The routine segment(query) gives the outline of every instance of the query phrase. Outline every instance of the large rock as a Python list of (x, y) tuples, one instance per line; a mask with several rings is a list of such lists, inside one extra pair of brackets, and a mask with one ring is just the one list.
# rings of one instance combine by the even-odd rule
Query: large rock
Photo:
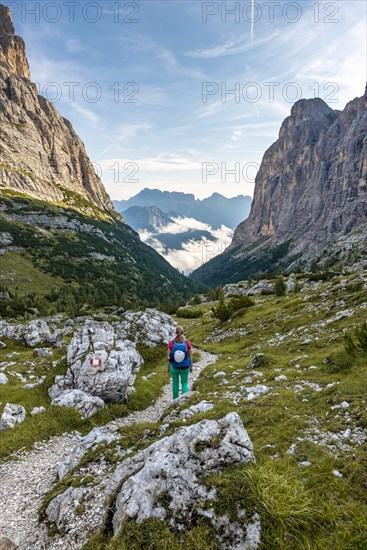
[(19, 340), (23, 339), (26, 344), (31, 347), (35, 347), (44, 342), (47, 342), (53, 344), (59, 344), (62, 337), (62, 333), (56, 329), (53, 333), (45, 319), (37, 319), (29, 322), (24, 325), (20, 324), (13, 325), (5, 321), (0, 321), (0, 337), (5, 337), (11, 339)]
[(117, 332), (120, 338), (127, 338), (135, 342), (139, 342), (148, 347), (152, 348), (161, 343), (167, 344), (174, 336), (177, 324), (170, 315), (151, 308), (148, 308), (141, 312), (137, 312), (127, 311), (124, 315), (125, 320), (118, 325)]
[(81, 390), (73, 389), (64, 392), (56, 398), (52, 400), (51, 405), (55, 406), (76, 408), (80, 412), (83, 419), (87, 418), (95, 414), (104, 408), (104, 401), (98, 397), (93, 396), (82, 391)]
[(26, 415), (26, 411), (24, 407), (20, 405), (16, 404), (7, 403), (4, 408), (1, 418), (1, 422), (5, 428), (14, 428), (16, 424), (24, 422)]
[(51, 337), (51, 332), (49, 327), (47, 323), (43, 319), (40, 319), (29, 322), (24, 328), (24, 337), (25, 341), (30, 347), (34, 347), (38, 345), (44, 341), (50, 341)]
[[(215, 490), (207, 488), (201, 481), (202, 477), (221, 470), (230, 464), (254, 462), (253, 446), (237, 413), (231, 413), (220, 421), (208, 420), (180, 429), (171, 436), (158, 441), (123, 463), (116, 471), (109, 484), (109, 490), (118, 489), (113, 520), (113, 531), (116, 536), (126, 520), (133, 519), (139, 523), (151, 517), (157, 517), (164, 520), (171, 516), (170, 525), (178, 527), (189, 524), (193, 514), (202, 512), (201, 503), (206, 500), (213, 501), (217, 498)], [(163, 506), (160, 498), (164, 493), (168, 508)]]
[(103, 442), (108, 444), (120, 437), (118, 433), (116, 435), (117, 427), (113, 428), (107, 425), (107, 426), (93, 428), (86, 436), (81, 439), (65, 461), (59, 464), (58, 471), (59, 479), (63, 479), (70, 471), (78, 465), (81, 459), (89, 449)]
[[(133, 342), (119, 339), (113, 327), (109, 323), (87, 320), (84, 325), (75, 332), (67, 351), (67, 360), (70, 366), (65, 376), (56, 376), (54, 385), (49, 389), (49, 395), (53, 399), (62, 394), (63, 391), (70, 389), (78, 389), (100, 398), (107, 402), (121, 403), (127, 401), (128, 395), (132, 392), (137, 372), (144, 361)], [(92, 359), (100, 359), (101, 365), (96, 368), (90, 365)]]
[[(68, 533), (73, 529), (79, 528), (87, 532), (96, 532), (112, 521), (113, 533), (117, 535), (127, 520), (133, 520), (139, 523), (152, 517), (168, 521), (172, 528), (183, 529), (202, 515), (215, 527), (222, 548), (228, 550), (254, 550), (258, 547), (260, 536), (260, 522), (256, 512), (250, 519), (245, 510), (238, 510), (237, 521), (231, 521), (227, 515), (217, 516), (212, 508), (203, 503), (213, 503), (217, 498), (216, 490), (207, 486), (204, 479), (208, 474), (219, 473), (232, 464), (247, 464), (255, 460), (251, 441), (237, 413), (231, 413), (219, 421), (208, 420), (180, 429), (172, 435), (159, 440), (135, 455), (122, 461), (109, 476), (109, 481), (98, 482), (94, 488), (86, 487), (69, 488), (51, 501), (46, 511), (48, 521), (59, 528), (60, 533)], [(84, 446), (94, 444), (99, 437), (111, 436), (107, 433), (92, 431), (81, 443), (80, 452), (84, 452)], [(88, 508), (93, 509), (93, 514), (86, 513), (79, 519), (77, 515), (78, 504), (88, 501)], [(89, 465), (90, 472), (100, 470), (100, 461)], [(83, 476), (87, 472), (83, 466)]]

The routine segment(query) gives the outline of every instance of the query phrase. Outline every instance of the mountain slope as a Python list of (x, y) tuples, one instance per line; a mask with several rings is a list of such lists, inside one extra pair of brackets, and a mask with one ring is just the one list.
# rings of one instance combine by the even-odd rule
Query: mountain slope
[[(0, 314), (8, 316), (32, 310), (33, 306), (43, 310), (46, 315), (49, 309), (60, 311), (66, 310), (75, 315), (87, 303), (86, 311), (97, 307), (112, 306), (134, 307), (142, 305), (153, 305), (180, 302), (193, 293), (193, 285), (150, 247), (141, 242), (138, 235), (127, 225), (118, 220), (111, 222), (100, 219), (94, 219), (72, 210), (62, 209), (34, 199), (18, 196), (12, 192), (1, 192), (0, 231), (1, 241), (0, 260), (1, 264), (0, 282), (4, 290), (14, 297), (9, 299), (0, 298)], [(15, 268), (13, 258), (17, 260), (18, 264)], [(32, 294), (41, 295), (38, 299)]]
[[(258, 272), (271, 270), (280, 265), (287, 266), (296, 260), (308, 263), (319, 256), (331, 265), (340, 251), (340, 239), (345, 244), (350, 236), (349, 249), (355, 252), (349, 260), (344, 256), (345, 261), (356, 261), (365, 258), (367, 239), (367, 114), (367, 87), (364, 96), (349, 102), (343, 111), (336, 111), (327, 106), (321, 99), (300, 100), (293, 107), (290, 116), (283, 122), (278, 139), (266, 152), (256, 179), (253, 203), (249, 217), (237, 227), (231, 245), (222, 257), (218, 257), (195, 272), (194, 278), (212, 283), (236, 281)], [(333, 258), (327, 258), (326, 246)]]
[(173, 220), (158, 208), (154, 206), (143, 207), (139, 206), (132, 206), (121, 212), (125, 221), (135, 230), (145, 230), (154, 231), (171, 223), (174, 223)]
[(251, 197), (242, 195), (231, 198), (227, 198), (217, 193), (213, 193), (211, 196), (202, 200), (196, 199), (194, 195), (181, 192), (177, 192), (161, 191), (157, 189), (144, 189), (140, 192), (126, 201), (114, 201), (115, 208), (119, 213), (132, 206), (139, 206), (146, 207), (155, 206), (161, 209), (166, 214), (177, 217), (190, 217), (207, 224), (216, 229), (222, 225), (234, 229), (238, 223), (247, 217), (250, 210), (251, 201)]
[(30, 74), (23, 40), (15, 35), (9, 9), (0, 4), (0, 120), (1, 130), (0, 153), (0, 170), (1, 174), (0, 187), (13, 189), (39, 199), (72, 206), (86, 212), (93, 213), (93, 206), (107, 213), (113, 210), (113, 206), (87, 155), (84, 145), (75, 132), (70, 122), (61, 116), (52, 103), (37, 93), (36, 85), (30, 81)]
[(36, 86), (32, 84), (23, 40), (15, 35), (8, 8), (0, 4), (0, 173), (0, 248), (0, 314), (5, 316), (67, 310), (72, 315), (98, 307), (111, 306), (134, 307), (138, 305), (153, 305), (183, 301), (193, 292), (193, 285), (150, 247), (141, 242), (138, 235), (116, 213), (105, 189), (94, 171), (83, 144), (68, 121), (62, 117), (50, 102), (37, 94)]

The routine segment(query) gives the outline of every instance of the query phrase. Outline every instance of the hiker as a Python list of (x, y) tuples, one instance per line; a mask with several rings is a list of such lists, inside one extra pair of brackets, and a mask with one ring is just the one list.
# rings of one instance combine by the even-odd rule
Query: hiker
[(168, 343), (168, 347), (167, 366), (172, 378), (173, 399), (179, 398), (179, 384), (181, 378), (182, 395), (189, 391), (189, 372), (192, 372), (192, 346), (189, 340), (184, 339), (183, 329), (180, 325), (176, 329), (176, 334), (175, 339)]

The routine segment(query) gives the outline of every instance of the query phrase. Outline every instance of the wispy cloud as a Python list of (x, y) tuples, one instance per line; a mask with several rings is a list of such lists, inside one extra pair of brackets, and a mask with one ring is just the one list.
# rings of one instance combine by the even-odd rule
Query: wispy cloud
[(86, 50), (86, 45), (83, 44), (80, 40), (73, 38), (67, 40), (65, 44), (66, 50), (70, 53), (75, 53), (80, 52)]
[(225, 56), (234, 55), (246, 52), (273, 40), (279, 35), (275, 33), (264, 38), (255, 41), (251, 43), (249, 43), (245, 36), (237, 39), (233, 39), (228, 41), (223, 44), (217, 45), (210, 48), (206, 48), (188, 51), (184, 55), (188, 57), (194, 58), (211, 59)]
[(138, 158), (131, 159), (119, 158), (105, 159), (99, 162), (99, 164), (107, 169), (116, 163), (121, 166), (133, 162), (138, 166), (140, 171), (158, 172), (173, 171), (183, 171), (202, 170), (202, 164), (197, 159), (193, 159), (175, 154), (167, 153), (163, 153), (152, 157)]
[(101, 129), (102, 119), (93, 111), (84, 107), (81, 107), (78, 103), (74, 102), (70, 103), (71, 109), (72, 108), (86, 120), (91, 127)]
[(116, 140), (126, 140), (131, 139), (137, 136), (140, 132), (142, 133), (152, 128), (152, 125), (149, 123), (140, 123), (142, 124), (137, 124), (123, 125), (118, 128), (116, 134)]

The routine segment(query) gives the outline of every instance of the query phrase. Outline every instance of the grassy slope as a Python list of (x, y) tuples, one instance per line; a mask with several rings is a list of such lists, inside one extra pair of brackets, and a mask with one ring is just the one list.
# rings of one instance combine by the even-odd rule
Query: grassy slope
[[(365, 289), (360, 277), (352, 275), (347, 277), (338, 277), (302, 292), (283, 297), (259, 296), (255, 298), (255, 305), (238, 312), (231, 321), (220, 324), (210, 316), (211, 303), (194, 307), (203, 311), (203, 316), (196, 319), (180, 319), (193, 343), (203, 349), (220, 354), (219, 361), (204, 371), (196, 384), (196, 391), (180, 408), (185, 408), (204, 399), (212, 401), (216, 407), (207, 413), (196, 415), (187, 422), (174, 421), (165, 435), (172, 433), (178, 426), (196, 422), (204, 418), (219, 418), (233, 410), (239, 413), (254, 445), (256, 464), (249, 467), (238, 466), (227, 469), (225, 473), (207, 478), (206, 483), (216, 486), (219, 497), (216, 511), (235, 517), (238, 505), (250, 512), (256, 505), (262, 520), (262, 549), (363, 550), (367, 539), (367, 476), (366, 444), (360, 445), (340, 437), (349, 427), (353, 434), (366, 433), (367, 425), (366, 397), (367, 393), (366, 358), (358, 358), (350, 369), (332, 372), (323, 359), (343, 349), (342, 334), (366, 319)], [(13, 430), (2, 434), (1, 452), (3, 457), (22, 447), (30, 447), (34, 441), (75, 429), (85, 433), (95, 425), (100, 425), (117, 416), (148, 406), (158, 395), (167, 378), (163, 347), (146, 356), (146, 364), (139, 374), (137, 388), (128, 405), (110, 405), (99, 414), (83, 422), (75, 412), (65, 409), (49, 410), (47, 415), (30, 418)], [(217, 549), (213, 529), (202, 521), (190, 526), (182, 533), (172, 533), (167, 525), (154, 519), (137, 526), (133, 521), (126, 524), (118, 538), (112, 541), (108, 535), (97, 536), (87, 545), (88, 549), (138, 550), (144, 547), (172, 549)], [(35, 374), (48, 374), (44, 384), (34, 390), (23, 390), (19, 381), (12, 375), (7, 386), (0, 387), (2, 402), (9, 401), (23, 404), (29, 413), (33, 406), (48, 405), (47, 388), (55, 375), (66, 370), (63, 362), (51, 369), (50, 361), (32, 358), (32, 352), (8, 342), (9, 348), (2, 351), (2, 360), (13, 360), (17, 362), (11, 369), (18, 372), (29, 370), (28, 361), (35, 363)], [(159, 423), (122, 428), (121, 441), (99, 450), (115, 462), (114, 445), (136, 450), (159, 438)], [(244, 388), (259, 383), (269, 386), (268, 393), (251, 401), (247, 400)], [(246, 368), (256, 353), (264, 353), (269, 363), (256, 368), (260, 375), (254, 374)], [(142, 384), (141, 376), (154, 370), (158, 374)], [(332, 435), (337, 433), (343, 448), (333, 447)], [(350, 309), (354, 310), (353, 315), (338, 318), (337, 313)], [(331, 409), (344, 401), (349, 403), (349, 409)], [(217, 371), (224, 371), (227, 384), (223, 383), (223, 377), (212, 378)], [(77, 470), (67, 483), (79, 483)], [(7, 358), (8, 351), (18, 351), (19, 356)], [(333, 470), (341, 472), (343, 477), (334, 477)], [(215, 342), (215, 335), (225, 337)], [(287, 453), (294, 444), (294, 454)], [(250, 375), (253, 382), (244, 381)], [(283, 374), (287, 379), (276, 379)], [(54, 490), (65, 489), (65, 484)], [(325, 437), (327, 445), (320, 444)], [(308, 461), (310, 466), (299, 464)]]
[[(333, 373), (323, 360), (343, 348), (342, 334), (366, 319), (365, 288), (351, 275), (344, 286), (342, 276), (308, 291), (283, 297), (257, 296), (255, 305), (243, 311), (232, 320), (221, 325), (210, 317), (210, 304), (197, 305), (204, 313), (203, 317), (194, 320), (178, 319), (186, 326), (188, 335), (195, 345), (209, 351), (221, 354), (217, 363), (207, 368), (196, 384), (196, 392), (181, 408), (205, 399), (215, 402), (215, 408), (207, 413), (197, 415), (185, 423), (177, 421), (171, 425), (168, 434), (179, 426), (196, 422), (204, 418), (219, 418), (231, 410), (239, 413), (253, 442), (257, 463), (249, 467), (230, 467), (224, 474), (213, 476), (205, 482), (217, 487), (219, 497), (216, 511), (235, 517), (238, 505), (252, 511), (256, 505), (262, 520), (261, 549), (318, 550), (324, 549), (361, 550), (366, 548), (367, 532), (367, 476), (366, 443), (359, 445), (343, 439), (344, 449), (337, 448), (331, 438), (334, 433), (340, 435), (351, 427), (353, 434), (367, 430), (366, 397), (367, 393), (366, 358), (359, 358), (350, 369)], [(171, 533), (168, 526), (154, 519), (139, 525), (129, 522), (115, 541), (98, 536), (87, 546), (88, 550), (105, 549), (122, 550), (143, 548), (143, 542), (152, 548), (216, 549), (211, 527), (200, 522), (180, 534)], [(253, 383), (243, 381), (252, 373), (247, 367), (252, 357), (258, 352), (265, 353), (269, 363), (256, 369), (263, 375), (252, 376)], [(263, 383), (270, 388), (269, 393), (250, 401), (246, 400), (246, 393), (241, 387)], [(217, 342), (209, 341), (216, 329), (227, 331), (242, 329), (242, 335), (229, 332), (227, 337)], [(327, 323), (337, 312), (350, 308), (356, 309), (354, 315)], [(330, 409), (343, 401), (349, 402), (349, 409)], [(225, 371), (226, 385), (221, 378), (212, 378), (217, 371)], [(315, 442), (311, 440), (316, 426), (319, 431)], [(321, 444), (322, 437), (327, 437), (329, 446)], [(343, 477), (334, 477), (333, 470), (339, 471)], [(294, 454), (286, 453), (295, 443)], [(286, 379), (275, 379), (284, 374)]]
[(46, 289), (48, 290), (62, 286), (62, 280), (43, 272), (32, 264), (32, 261), (19, 252), (7, 253), (0, 261), (1, 268), (0, 275), (0, 282), (10, 288), (15, 290), (20, 295), (31, 293), (43, 295)]
[(239, 247), (235, 249), (228, 250), (210, 260), (194, 271), (191, 276), (192, 280), (204, 282), (210, 286), (223, 285), (229, 283), (235, 283), (260, 273), (269, 273), (289, 264), (291, 260), (290, 258), (284, 259), (287, 254), (291, 241), (287, 241), (279, 245), (271, 247), (266, 245), (267, 238), (260, 238), (256, 243), (244, 248)]
[[(245, 336), (233, 335), (216, 343), (207, 343), (206, 338), (218, 324), (206, 314), (202, 320), (192, 321), (186, 325), (194, 343), (210, 351), (221, 351), (220, 361), (213, 367), (206, 370), (196, 386), (200, 396), (193, 396), (192, 401), (207, 399), (216, 403), (216, 408), (205, 416), (215, 417), (231, 410), (239, 412), (253, 442), (257, 463), (246, 474), (241, 467), (218, 480), (219, 486), (224, 485), (229, 495), (233, 490), (237, 497), (240, 486), (259, 502), (264, 528), (262, 538), (264, 548), (318, 548), (363, 549), (367, 538), (367, 526), (364, 519), (367, 513), (367, 467), (366, 446), (351, 445), (349, 449), (340, 452), (311, 441), (315, 425), (321, 433), (332, 432), (340, 435), (349, 428), (366, 431), (367, 362), (365, 358), (358, 359), (349, 371), (332, 373), (323, 362), (328, 355), (343, 349), (342, 333), (366, 319), (365, 289), (350, 276), (345, 287), (340, 284), (341, 277), (322, 285), (316, 290), (280, 298), (263, 296), (256, 299), (256, 306), (246, 309), (244, 314), (221, 326), (225, 330), (243, 328), (246, 332)], [(252, 385), (259, 383), (269, 386), (272, 390), (263, 396), (246, 402), (244, 392), (238, 389), (245, 384), (243, 379), (252, 374), (246, 368), (254, 354), (264, 352), (271, 363), (256, 369), (264, 376), (254, 377)], [(355, 315), (322, 325), (340, 311), (349, 308), (356, 308)], [(331, 411), (331, 406), (340, 404), (343, 400), (349, 403), (350, 422), (342, 409)], [(220, 370), (226, 373), (227, 386), (212, 378), (213, 373)], [(317, 392), (302, 381), (317, 384), (323, 388)], [(342, 473), (344, 478), (337, 478), (331, 473), (335, 469)], [(292, 444), (296, 444), (294, 454), (287, 453)], [(275, 380), (278, 375), (285, 375), (287, 380)], [(311, 466), (300, 466), (301, 461), (309, 461)], [(294, 391), (297, 384), (304, 388), (298, 392)], [(299, 356), (306, 356), (295, 362), (289, 363)], [(300, 345), (300, 341), (311, 340), (308, 344)], [(325, 387), (335, 382), (334, 387)]]
[[(20, 404), (24, 406), (28, 415), (25, 421), (11, 430), (0, 433), (0, 459), (17, 458), (12, 454), (21, 449), (29, 449), (37, 441), (45, 440), (52, 436), (58, 435), (68, 431), (77, 430), (84, 434), (88, 433), (93, 427), (103, 425), (116, 418), (125, 416), (136, 410), (141, 410), (152, 404), (158, 397), (164, 384), (169, 380), (164, 360), (166, 352), (165, 346), (160, 346), (152, 350), (141, 347), (139, 349), (145, 361), (138, 374), (135, 384), (136, 392), (131, 395), (127, 404), (107, 404), (103, 410), (89, 419), (81, 420), (78, 412), (72, 409), (56, 407), (50, 407), (50, 399), (48, 395), (48, 388), (53, 384), (55, 375), (65, 373), (67, 367), (64, 359), (62, 359), (63, 350), (57, 348), (53, 350), (54, 358), (48, 359), (33, 356), (33, 350), (20, 345), (14, 345), (14, 341), (3, 340), (9, 346), (5, 349), (0, 351), (0, 365), (12, 361), (17, 363), (8, 368), (6, 374), (9, 380), (8, 384), (0, 386), (0, 408), (1, 412), (7, 402)], [(22, 389), (25, 382), (21, 382), (17, 376), (8, 374), (9, 370), (25, 375), (31, 369), (37, 377), (46, 375), (46, 379), (40, 386), (30, 389)], [(44, 406), (48, 414), (42, 414), (31, 417), (30, 413), (34, 407)], [(142, 377), (153, 372), (157, 374), (144, 382)], [(8, 359), (7, 354), (16, 352), (16, 356)], [(52, 361), (59, 361), (58, 365), (52, 366)], [(35, 382), (27, 377), (27, 383)]]
[[(21, 247), (22, 260), (14, 276), (15, 258), (12, 252), (7, 252), (1, 259), (1, 282), (7, 283), (10, 291), (16, 291), (21, 294), (37, 287), (39, 292), (47, 293), (62, 283), (69, 285), (73, 283), (90, 289), (92, 293), (104, 293), (102, 303), (112, 305), (144, 305), (179, 301), (193, 292), (194, 285), (180, 274), (150, 247), (141, 242), (137, 234), (118, 219), (110, 221), (85, 215), (73, 210), (61, 209), (54, 205), (28, 198), (22, 198), (2, 193), (2, 203), (6, 206), (5, 214), (21, 216), (34, 215), (46, 215), (57, 221), (62, 217), (72, 222), (78, 222), (88, 226), (93, 233), (85, 231), (77, 232), (45, 226), (29, 225), (22, 221), (9, 221), (0, 215), (0, 231), (10, 233), (13, 239), (12, 246)], [(95, 253), (102, 254), (104, 259), (94, 259), (90, 255)], [(27, 273), (27, 268), (31, 263), (31, 269)]]

